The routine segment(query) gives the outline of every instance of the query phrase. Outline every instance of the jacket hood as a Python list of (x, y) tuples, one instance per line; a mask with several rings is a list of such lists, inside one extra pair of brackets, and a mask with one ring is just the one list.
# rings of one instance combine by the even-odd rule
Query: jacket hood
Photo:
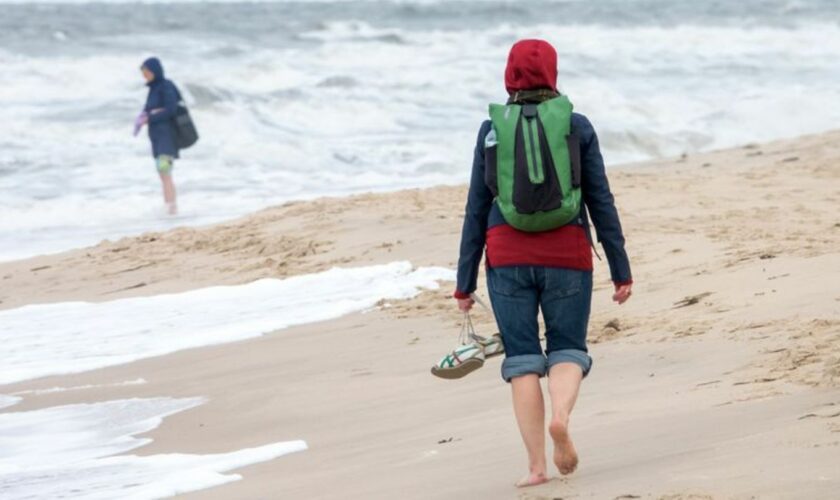
[(505, 85), (509, 95), (524, 90), (549, 89), (556, 92), (557, 72), (557, 54), (553, 46), (544, 40), (529, 39), (517, 41), (510, 50), (505, 73)]
[(142, 67), (144, 67), (153, 73), (155, 78), (150, 82), (148, 82), (148, 85), (161, 82), (165, 79), (163, 67), (159, 59), (155, 57), (151, 57), (143, 62)]

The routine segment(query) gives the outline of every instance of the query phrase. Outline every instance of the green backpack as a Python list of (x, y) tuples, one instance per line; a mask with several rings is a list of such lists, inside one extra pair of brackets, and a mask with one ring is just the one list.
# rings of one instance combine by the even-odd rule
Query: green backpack
[(517, 229), (530, 232), (551, 230), (569, 223), (579, 215), (581, 200), (581, 185), (580, 151), (577, 137), (571, 133), (572, 104), (565, 95), (560, 95), (536, 104), (491, 104), (489, 110), (493, 128), (485, 140), (485, 181), (492, 192), (506, 222)]

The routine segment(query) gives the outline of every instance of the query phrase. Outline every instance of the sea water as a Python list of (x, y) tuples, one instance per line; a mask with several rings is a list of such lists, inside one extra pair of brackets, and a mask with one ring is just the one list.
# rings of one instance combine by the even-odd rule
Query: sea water
[[(670, 0), (463, 1), (443, 0), (250, 2), (166, 1), (0, 1), (0, 260), (57, 251), (127, 234), (224, 220), (291, 199), (467, 182), (476, 133), (490, 102), (504, 101), (503, 72), (508, 49), (517, 38), (544, 37), (558, 49), (560, 88), (595, 125), (608, 165), (828, 130), (840, 122), (840, 23), (840, 1), (767, 0), (674, 2)], [(198, 145), (184, 152), (174, 168), (182, 215), (166, 217), (147, 138), (131, 136), (132, 123), (147, 94), (138, 67), (150, 54), (160, 56), (169, 76), (186, 95), (201, 136)]]
[(180, 293), (121, 299), (101, 303), (69, 302), (30, 305), (0, 312), (0, 385), (50, 375), (77, 373), (197, 347), (234, 342), (292, 326), (331, 319), (373, 307), (380, 301), (411, 298), (424, 289), (437, 289), (439, 280), (452, 280), (455, 272), (440, 268), (413, 268), (409, 262), (394, 262), (389, 264), (354, 268), (337, 268), (323, 272), (282, 279), (264, 279), (243, 285), (210, 287)]
[(143, 398), (68, 405), (28, 411), (0, 413), (0, 498), (7, 500), (26, 500), (68, 498), (91, 500), (115, 498), (141, 500), (169, 497), (177, 494), (215, 486), (240, 479), (238, 474), (226, 474), (227, 471), (307, 449), (306, 443), (301, 440), (271, 443), (258, 447), (206, 455), (175, 453), (139, 456), (128, 453), (152, 441), (147, 437), (137, 437), (158, 427), (164, 418), (202, 404), (203, 398)]

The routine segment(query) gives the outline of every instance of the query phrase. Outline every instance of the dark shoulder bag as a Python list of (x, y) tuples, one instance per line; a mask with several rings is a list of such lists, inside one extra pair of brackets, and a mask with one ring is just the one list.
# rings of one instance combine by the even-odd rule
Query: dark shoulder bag
[(190, 147), (196, 143), (199, 137), (197, 130), (186, 105), (179, 91), (176, 86), (176, 91), (178, 95), (178, 106), (174, 120), (176, 132), (177, 146), (180, 149), (185, 149)]

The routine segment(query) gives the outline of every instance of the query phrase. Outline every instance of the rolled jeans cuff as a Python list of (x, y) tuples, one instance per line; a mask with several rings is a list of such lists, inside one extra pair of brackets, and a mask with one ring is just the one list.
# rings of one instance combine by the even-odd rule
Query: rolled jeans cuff
[(590, 371), (592, 366), (592, 359), (586, 352), (575, 349), (562, 349), (560, 350), (548, 352), (548, 359), (547, 364), (549, 371), (554, 364), (563, 363), (573, 363), (578, 365), (582, 370), (584, 378), (586, 377)]
[(525, 354), (507, 357), (502, 364), (502, 377), (507, 382), (516, 377), (531, 374), (536, 374), (540, 377), (545, 376), (547, 367), (546, 364), (546, 358), (541, 354)]

